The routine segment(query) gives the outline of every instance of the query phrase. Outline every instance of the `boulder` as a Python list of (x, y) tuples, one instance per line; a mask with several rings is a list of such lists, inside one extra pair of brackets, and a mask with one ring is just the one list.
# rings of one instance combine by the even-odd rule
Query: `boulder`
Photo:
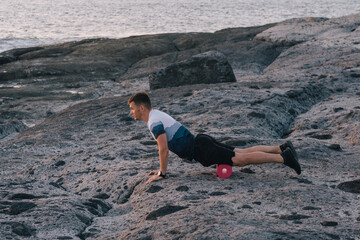
[(175, 63), (159, 71), (152, 73), (149, 77), (149, 81), (150, 89), (157, 89), (162, 88), (196, 84), (222, 83), (223, 82), (237, 82), (231, 66), (224, 54), (216, 51), (210, 51), (196, 55), (187, 60)]

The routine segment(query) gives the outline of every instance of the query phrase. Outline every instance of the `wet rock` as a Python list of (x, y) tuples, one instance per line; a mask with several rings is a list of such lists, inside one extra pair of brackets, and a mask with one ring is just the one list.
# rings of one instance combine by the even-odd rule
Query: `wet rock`
[(155, 141), (141, 141), (140, 143), (147, 146), (150, 145), (157, 145), (157, 142)]
[(303, 178), (292, 177), (292, 179), (296, 179), (299, 183), (309, 184), (313, 184), (311, 183), (313, 182), (307, 179)]
[(149, 76), (150, 89), (154, 89), (178, 86), (196, 84), (207, 83), (235, 82), (236, 80), (235, 76), (231, 67), (224, 54), (215, 51), (211, 51), (200, 54), (194, 56), (188, 60), (171, 65)]
[(99, 193), (101, 194), (94, 195), (93, 198), (102, 199), (108, 199), (110, 196), (108, 194), (104, 193)]
[(9, 214), (12, 215), (17, 215), (21, 213), (29, 210), (37, 206), (35, 204), (31, 202), (16, 202), (11, 205), (9, 209)]
[(286, 95), (290, 98), (294, 98), (298, 97), (303, 94), (303, 91), (301, 90), (291, 90), (287, 92), (286, 91)]
[(258, 118), (262, 119), (266, 118), (266, 115), (264, 113), (252, 112), (247, 115), (249, 118)]
[(328, 148), (336, 151), (342, 151), (342, 149), (340, 145), (338, 144), (332, 144), (328, 146)]
[(16, 58), (12, 55), (3, 53), (1, 54), (0, 55), (0, 65), (4, 64), (9, 63), (16, 60)]
[(12, 195), (8, 198), (11, 200), (17, 200), (30, 199), (34, 199), (41, 198), (32, 194), (24, 193), (17, 193)]
[(92, 220), (84, 215), (77, 213), (76, 216), (80, 221), (86, 225), (90, 225), (92, 221)]
[(289, 136), (294, 130), (292, 129), (288, 129), (284, 130), (282, 134), (282, 138), (285, 138)]
[(6, 214), (8, 213), (8, 209), (11, 205), (13, 203), (5, 201), (1, 201), (0, 204), (0, 213)]
[(30, 52), (40, 50), (43, 48), (41, 47), (31, 47), (29, 48), (19, 48), (4, 52), (0, 54), (0, 65), (3, 64), (9, 63), (17, 60), (23, 55)]
[(327, 140), (332, 139), (332, 135), (330, 134), (322, 134), (311, 132), (313, 133), (310, 133), (306, 134), (312, 138), (318, 139), (321, 140)]
[(243, 140), (231, 139), (233, 140), (229, 140), (225, 141), (225, 144), (233, 146), (244, 146), (248, 144), (248, 142), (244, 140)]
[(244, 173), (251, 174), (255, 174), (255, 172), (249, 168), (242, 168), (240, 171)]
[(188, 208), (189, 207), (177, 206), (168, 205), (154, 211), (150, 213), (146, 216), (146, 220), (157, 220), (158, 217), (161, 217), (172, 214), (174, 213)]
[(189, 187), (185, 186), (180, 186), (176, 188), (176, 191), (183, 192), (185, 192), (189, 191)]
[(159, 186), (158, 186), (153, 185), (149, 187), (146, 191), (146, 192), (151, 193), (155, 193), (161, 191), (163, 188)]
[(278, 218), (280, 219), (283, 220), (291, 220), (291, 221), (295, 220), (306, 219), (310, 218), (310, 216), (298, 214), (293, 214), (289, 215), (282, 215)]
[(15, 222), (10, 224), (12, 229), (12, 232), (18, 235), (19, 236), (25, 237), (29, 237), (32, 236), (32, 232), (34, 232), (34, 230), (29, 228), (23, 224), (21, 223)]
[(241, 207), (244, 209), (253, 209), (250, 205), (246, 205), (246, 204)]
[(287, 111), (292, 115), (296, 115), (296, 110), (292, 108), (291, 108)]
[(65, 191), (65, 188), (61, 186), (61, 183), (53, 182), (51, 182), (48, 184), (57, 188), (64, 189)]
[(102, 216), (111, 209), (111, 206), (109, 204), (102, 200), (98, 199), (89, 199), (89, 200), (83, 203), (91, 213), (98, 216)]
[(108, 156), (104, 158), (103, 159), (103, 160), (112, 161), (116, 159), (116, 157), (112, 156)]
[(330, 239), (339, 240), (341, 239), (339, 235), (330, 233), (326, 233), (326, 236), (330, 238)]
[(168, 233), (172, 235), (177, 235), (181, 234), (181, 232), (175, 229), (171, 230), (168, 232)]
[(224, 192), (220, 192), (216, 191), (218, 192), (213, 192), (208, 195), (213, 196), (221, 196), (226, 195), (228, 194)]
[(65, 161), (59, 161), (55, 163), (55, 165), (56, 167), (63, 166), (66, 164)]
[[(0, 117), (0, 140), (12, 134), (17, 133), (24, 131), (27, 127), (24, 123), (18, 120), (5, 120)], [(1, 115), (1, 111), (0, 113)]]
[(339, 108), (335, 108), (333, 109), (335, 113), (345, 110), (344, 109), (343, 107), (337, 107)]
[(360, 179), (352, 181), (351, 181), (340, 183), (337, 187), (343, 191), (353, 193), (358, 193), (356, 194), (360, 193)]
[(334, 221), (322, 221), (321, 224), (322, 226), (329, 227), (333, 227), (338, 225), (338, 223)]
[(304, 210), (321, 210), (321, 208), (317, 207), (309, 206), (307, 206), (302, 209)]

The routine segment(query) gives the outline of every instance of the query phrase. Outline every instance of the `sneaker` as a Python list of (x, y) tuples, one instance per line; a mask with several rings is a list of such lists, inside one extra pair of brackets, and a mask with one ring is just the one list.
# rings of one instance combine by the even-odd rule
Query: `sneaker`
[(292, 149), (291, 150), (295, 156), (296, 159), (298, 159), (298, 156), (294, 147), (291, 141), (287, 141), (287, 142), (281, 145), (280, 146), (281, 151), (283, 152), (287, 149), (286, 148)]
[(295, 170), (298, 175), (302, 174), (301, 173), (301, 168), (296, 156), (290, 148), (286, 148), (281, 154), (284, 160), (284, 164), (289, 167)]

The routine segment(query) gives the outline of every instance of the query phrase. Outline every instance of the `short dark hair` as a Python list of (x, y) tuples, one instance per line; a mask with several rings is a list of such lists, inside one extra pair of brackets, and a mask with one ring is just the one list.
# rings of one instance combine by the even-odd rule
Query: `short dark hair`
[(142, 105), (146, 107), (147, 109), (151, 109), (152, 108), (151, 103), (151, 101), (148, 94), (144, 91), (143, 92), (139, 92), (132, 95), (128, 100), (128, 104), (131, 104), (129, 103), (134, 102), (137, 106)]

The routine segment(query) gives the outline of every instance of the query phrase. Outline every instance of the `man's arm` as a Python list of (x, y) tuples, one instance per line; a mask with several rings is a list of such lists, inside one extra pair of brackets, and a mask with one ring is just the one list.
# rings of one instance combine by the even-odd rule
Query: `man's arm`
[[(160, 169), (161, 173), (164, 175), (166, 174), (168, 162), (169, 151), (167, 142), (167, 138), (165, 133), (164, 133), (160, 135), (156, 138), (158, 146), (159, 151)], [(150, 178), (147, 182), (148, 183), (164, 178), (157, 175), (159, 171), (153, 171), (148, 174), (149, 175), (156, 174)]]

